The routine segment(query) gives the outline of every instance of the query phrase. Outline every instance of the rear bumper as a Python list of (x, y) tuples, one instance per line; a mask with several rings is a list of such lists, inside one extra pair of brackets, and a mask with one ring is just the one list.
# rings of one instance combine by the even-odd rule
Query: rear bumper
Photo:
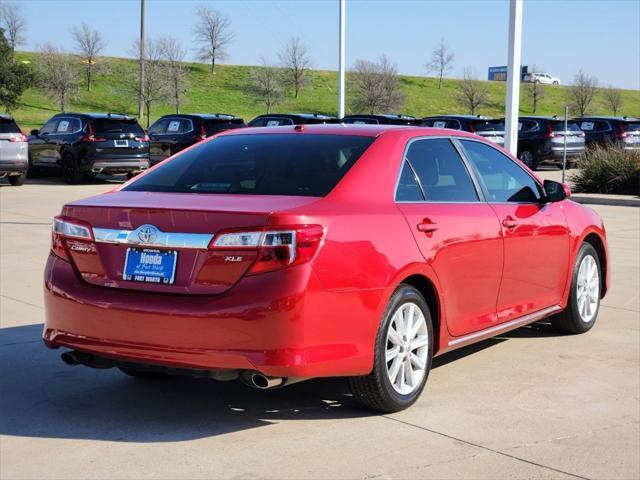
[(45, 272), (45, 303), (46, 319), (43, 337), (45, 344), (51, 348), (65, 347), (105, 357), (140, 363), (182, 368), (220, 370), (256, 370), (268, 376), (293, 377), (310, 377), (366, 374), (371, 369), (372, 351), (363, 351), (356, 335), (352, 343), (326, 341), (332, 336), (326, 319), (313, 314), (315, 309), (305, 309), (311, 273), (310, 265), (243, 278), (231, 290), (219, 295), (165, 295), (89, 285), (81, 280), (71, 264), (50, 254)]
[[(570, 161), (574, 161), (578, 158), (584, 155), (585, 151), (584, 147), (579, 148), (567, 148), (566, 154), (567, 158), (572, 160)], [(562, 148), (558, 149), (559, 148), (553, 148), (550, 153), (548, 158), (555, 161), (562, 161), (564, 157), (564, 151)]]
[(91, 171), (95, 173), (105, 172), (116, 173), (122, 173), (140, 171), (147, 169), (150, 166), (149, 161), (146, 157), (145, 159), (98, 159), (94, 161), (90, 168)]
[(13, 174), (11, 173), (21, 174), (27, 171), (28, 167), (28, 161), (25, 156), (25, 158), (18, 158), (11, 160), (0, 160), (0, 174)]

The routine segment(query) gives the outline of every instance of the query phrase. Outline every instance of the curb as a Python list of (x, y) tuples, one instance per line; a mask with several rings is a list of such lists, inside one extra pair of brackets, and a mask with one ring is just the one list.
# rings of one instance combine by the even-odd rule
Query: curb
[(612, 198), (604, 196), (600, 197), (585, 196), (577, 194), (579, 195), (571, 195), (570, 199), (578, 203), (585, 204), (598, 205), (615, 206), (636, 207), (640, 207), (640, 198)]

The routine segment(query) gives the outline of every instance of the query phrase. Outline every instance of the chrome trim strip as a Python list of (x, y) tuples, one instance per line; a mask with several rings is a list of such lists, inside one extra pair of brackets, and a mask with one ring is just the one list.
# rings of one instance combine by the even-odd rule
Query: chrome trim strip
[(93, 227), (93, 232), (96, 243), (106, 243), (128, 245), (143, 247), (159, 247), (172, 248), (195, 249), (207, 249), (214, 235), (210, 234), (178, 233), (172, 232), (158, 232), (154, 241), (149, 243), (144, 242), (138, 238), (138, 229), (134, 230), (125, 230), (98, 228)]
[(472, 333), (459, 338), (454, 339), (448, 342), (448, 346), (452, 346), (467, 342), (480, 337), (491, 337), (498, 333), (502, 333), (513, 329), (536, 321), (545, 317), (554, 312), (561, 310), (559, 304), (536, 312), (531, 313), (502, 324), (497, 325), (484, 330)]

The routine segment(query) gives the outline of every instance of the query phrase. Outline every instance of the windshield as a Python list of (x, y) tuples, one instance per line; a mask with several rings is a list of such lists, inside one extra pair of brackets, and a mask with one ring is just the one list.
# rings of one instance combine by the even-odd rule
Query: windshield
[(215, 138), (178, 155), (174, 159), (160, 165), (124, 189), (131, 191), (270, 195), (326, 196), (375, 139), (373, 137), (341, 135), (287, 134), (227, 135)]

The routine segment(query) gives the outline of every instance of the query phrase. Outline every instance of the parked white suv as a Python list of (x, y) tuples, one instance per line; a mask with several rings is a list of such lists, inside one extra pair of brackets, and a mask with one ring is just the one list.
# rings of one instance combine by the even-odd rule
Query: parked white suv
[(546, 84), (559, 85), (561, 84), (561, 80), (557, 78), (545, 73), (530, 73), (525, 75), (524, 80), (525, 82)]

